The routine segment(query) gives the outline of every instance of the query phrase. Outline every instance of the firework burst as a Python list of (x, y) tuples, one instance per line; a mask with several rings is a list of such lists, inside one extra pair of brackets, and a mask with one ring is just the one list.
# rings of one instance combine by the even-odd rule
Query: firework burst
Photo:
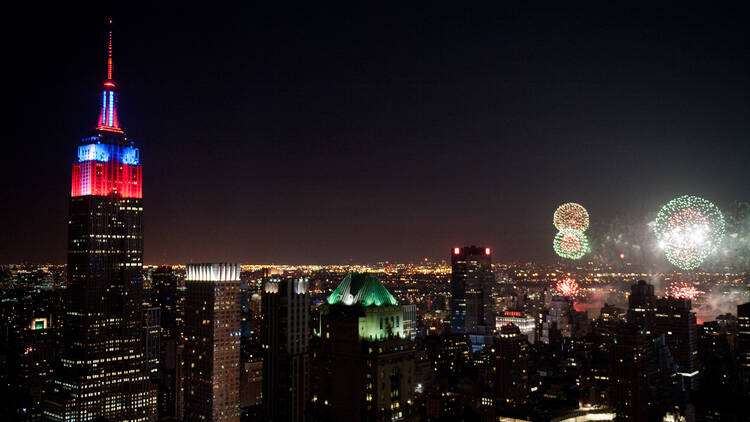
[(582, 231), (586, 231), (589, 226), (589, 215), (586, 209), (579, 204), (570, 202), (572, 203), (566, 203), (558, 207), (553, 216), (553, 224), (558, 230), (569, 229), (573, 229)]
[(587, 237), (580, 230), (572, 229), (563, 229), (556, 234), (553, 243), (553, 247), (556, 253), (561, 257), (574, 260), (583, 257), (589, 250), (589, 243)]
[(555, 287), (555, 294), (563, 296), (573, 297), (577, 297), (579, 294), (579, 286), (577, 282), (568, 276), (567, 278), (558, 281)]
[(667, 258), (671, 263), (685, 270), (690, 270), (696, 268), (712, 253), (717, 249), (723, 238), (725, 225), (723, 215), (715, 205), (704, 199), (693, 196), (682, 196), (667, 203), (659, 212), (654, 223), (654, 229), (660, 248), (664, 250)]
[(673, 282), (667, 287), (666, 292), (667, 297), (682, 299), (689, 299), (693, 300), (700, 295), (705, 294), (705, 292), (700, 290), (693, 286), (683, 282)]

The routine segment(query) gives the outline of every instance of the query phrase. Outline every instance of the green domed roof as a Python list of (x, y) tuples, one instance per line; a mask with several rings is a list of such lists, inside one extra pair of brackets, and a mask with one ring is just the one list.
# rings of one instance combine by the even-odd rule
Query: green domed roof
[(366, 307), (371, 306), (397, 306), (398, 302), (385, 287), (375, 275), (352, 272), (347, 275), (333, 292), (326, 300), (328, 304), (333, 305), (337, 304), (352, 305), (358, 304)]

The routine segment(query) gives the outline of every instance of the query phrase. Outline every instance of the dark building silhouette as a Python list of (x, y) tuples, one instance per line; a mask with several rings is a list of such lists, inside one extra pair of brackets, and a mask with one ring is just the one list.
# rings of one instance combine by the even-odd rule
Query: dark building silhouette
[(84, 421), (104, 416), (110, 420), (148, 421), (156, 419), (156, 392), (149, 380), (142, 343), (141, 322), (143, 248), (143, 222), (142, 183), (139, 150), (126, 136), (118, 121), (116, 86), (112, 77), (112, 34), (110, 30), (107, 77), (103, 88), (99, 121), (91, 136), (83, 139), (79, 146), (73, 168), (68, 229), (68, 267), (63, 339), (63, 347), (55, 374), (53, 389), (46, 402), (45, 415), (49, 421)]
[(153, 270), (151, 274), (154, 293), (154, 304), (160, 307), (160, 348), (159, 367), (157, 383), (158, 387), (158, 411), (159, 419), (174, 418), (179, 418), (181, 414), (181, 391), (182, 387), (178, 354), (178, 348), (180, 344), (183, 318), (181, 314), (181, 309), (178, 305), (183, 292), (178, 288), (178, 278), (171, 267), (161, 266)]
[(691, 310), (691, 303), (690, 299), (668, 298), (661, 298), (656, 301), (655, 332), (665, 335), (667, 344), (673, 355), (677, 364), (679, 373), (683, 378), (683, 386), (689, 390), (698, 390), (700, 369), (698, 362), (697, 350), (698, 342), (697, 336), (696, 315)]
[(529, 371), (530, 358), (528, 350), (529, 346), (526, 336), (521, 333), (519, 328), (512, 324), (501, 326), (499, 335), (495, 337), (494, 350), (495, 398), (496, 410), (511, 409), (528, 404), (530, 394)]
[(239, 286), (240, 266), (236, 264), (188, 264), (186, 270), (185, 354), (184, 417), (185, 422), (200, 421), (216, 421), (239, 422), (240, 418), (239, 406), (240, 346), (239, 317)]
[(415, 367), (413, 343), (404, 337), (403, 326), (403, 308), (374, 275), (355, 273), (349, 273), (326, 300), (321, 310), (320, 343), (316, 351), (315, 366), (317, 394), (312, 398), (318, 420), (377, 421), (415, 420), (412, 406), (415, 386)]
[(309, 328), (310, 300), (308, 293), (309, 281), (304, 278), (290, 278), (272, 277), (264, 282), (262, 301), (262, 311), (263, 317), (261, 338), (263, 342), (263, 391), (262, 398), (266, 421), (300, 422), (306, 420), (307, 405), (309, 398), (310, 366), (310, 357), (308, 351), (310, 332)]
[(612, 349), (612, 368), (610, 376), (609, 391), (608, 395), (611, 406), (617, 410), (617, 420), (639, 422), (648, 420), (648, 405), (649, 399), (647, 354), (645, 336), (637, 326), (624, 326), (617, 332)]
[(750, 302), (744, 304), (738, 305), (737, 318), (737, 345), (738, 369), (741, 389), (745, 398), (750, 399)]
[(486, 247), (467, 246), (462, 248), (457, 247), (452, 250), (451, 261), (452, 266), (451, 283), (451, 330), (455, 333), (463, 333), (481, 331), (491, 331), (495, 326), (494, 307), (490, 298), (491, 290), (494, 283), (494, 276), (492, 270), (492, 260), (491, 249)]
[(161, 313), (159, 307), (146, 303), (142, 306), (143, 322), (143, 347), (146, 363), (146, 367), (154, 382), (158, 381), (159, 374), (161, 349), (160, 338)]
[(654, 294), (654, 286), (645, 282), (644, 280), (639, 280), (637, 283), (631, 286), (631, 293), (628, 299), (627, 321), (632, 324), (645, 330), (646, 334), (652, 333), (654, 328), (655, 320), (654, 316), (656, 312), (656, 298)]

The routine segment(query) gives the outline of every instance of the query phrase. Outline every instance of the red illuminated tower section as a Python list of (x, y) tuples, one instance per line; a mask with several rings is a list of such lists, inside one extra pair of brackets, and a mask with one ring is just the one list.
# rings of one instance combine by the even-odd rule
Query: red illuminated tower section
[(126, 136), (117, 119), (117, 99), (112, 72), (112, 32), (110, 28), (107, 59), (107, 78), (104, 83), (99, 121), (91, 136), (84, 138), (77, 148), (76, 158), (73, 164), (68, 233), (67, 283), (62, 348), (56, 367), (52, 392), (45, 401), (44, 418), (51, 421), (87, 421), (102, 417), (112, 421), (154, 421), (156, 417), (156, 391), (149, 378), (142, 342), (141, 306), (142, 300), (143, 237), (142, 173), (138, 148)]

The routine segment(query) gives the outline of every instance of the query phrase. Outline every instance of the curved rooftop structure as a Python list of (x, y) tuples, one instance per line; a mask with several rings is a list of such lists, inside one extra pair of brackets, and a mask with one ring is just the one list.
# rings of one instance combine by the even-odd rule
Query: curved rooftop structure
[(349, 306), (354, 305), (359, 305), (367, 307), (374, 306), (378, 307), (383, 306), (397, 306), (398, 302), (375, 275), (353, 272), (347, 275), (333, 292), (325, 301), (330, 305), (341, 304)]

